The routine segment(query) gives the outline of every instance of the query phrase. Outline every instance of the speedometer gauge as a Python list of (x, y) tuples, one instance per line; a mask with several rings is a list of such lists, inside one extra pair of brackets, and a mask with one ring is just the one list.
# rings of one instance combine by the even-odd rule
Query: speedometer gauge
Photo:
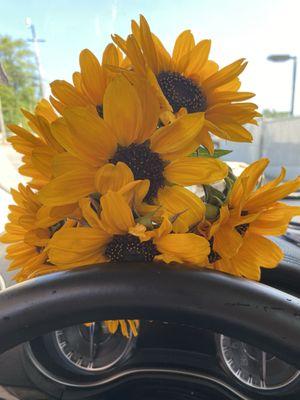
[[(71, 371), (80, 374), (95, 374), (100, 373), (116, 364), (127, 356), (133, 344), (134, 339), (131, 335), (128, 339), (119, 332), (112, 334), (108, 331), (104, 322), (94, 322), (87, 325), (83, 324), (70, 327), (60, 330), (54, 332), (48, 336), (48, 344), (55, 348), (56, 358), (59, 357), (64, 366)], [(55, 354), (51, 351), (52, 356)]]
[(292, 366), (272, 355), (262, 351), (255, 347), (235, 339), (222, 335), (217, 335), (217, 340), (221, 359), (225, 369), (231, 373), (239, 382), (247, 386), (261, 391), (274, 390), (284, 388), (299, 378), (300, 372)]

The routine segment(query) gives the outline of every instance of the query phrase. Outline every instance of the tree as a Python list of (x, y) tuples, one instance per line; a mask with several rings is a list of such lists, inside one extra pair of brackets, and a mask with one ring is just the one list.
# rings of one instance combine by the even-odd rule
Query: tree
[(25, 41), (21, 39), (13, 39), (8, 36), (0, 36), (0, 61), (7, 76), (8, 77), (9, 85), (7, 86), (0, 83), (0, 95), (5, 124), (12, 123), (18, 124), (24, 121), (20, 108), (25, 108), (32, 111), (37, 100), (38, 84), (37, 70), (34, 60), (34, 55)]
[(269, 118), (284, 118), (289, 116), (289, 112), (283, 111), (277, 111), (273, 109), (272, 110), (268, 109), (264, 109), (262, 113), (264, 117)]

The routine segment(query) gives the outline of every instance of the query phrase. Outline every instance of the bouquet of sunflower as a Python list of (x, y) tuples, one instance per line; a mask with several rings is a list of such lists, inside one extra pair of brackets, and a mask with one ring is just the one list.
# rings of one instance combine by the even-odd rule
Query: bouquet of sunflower
[[(238, 178), (226, 164), (216, 157), (212, 135), (234, 142), (252, 142), (252, 136), (244, 124), (257, 124), (257, 105), (247, 101), (255, 94), (241, 91), (239, 76), (247, 65), (244, 58), (222, 68), (209, 58), (211, 42), (205, 39), (195, 44), (194, 35), (187, 29), (178, 36), (171, 56), (153, 32), (142, 15), (139, 23), (132, 21), (132, 32), (125, 40), (116, 34), (104, 50), (101, 63), (87, 48), (80, 53), (80, 72), (73, 73), (73, 84), (58, 79), (51, 84), (52, 95), (38, 103), (33, 113), (23, 110), (29, 129), (14, 125), (8, 126), (14, 134), (9, 140), (15, 150), (23, 155), (20, 173), (28, 177), (28, 184), (11, 190), (15, 204), (10, 207), (9, 221), (1, 241), (7, 244), (7, 258), (11, 261), (9, 269), (16, 270), (15, 280), (19, 282), (44, 274), (107, 262), (146, 262), (183, 263), (186, 267), (193, 266), (204, 267), (255, 280), (260, 280), (260, 268), (275, 268), (283, 256), (279, 247), (264, 235), (283, 235), (291, 218), (300, 214), (300, 207), (292, 207), (278, 201), (300, 187), (300, 178), (282, 183), (285, 176), (284, 168), (277, 179), (259, 186), (260, 178), (268, 164), (268, 159), (258, 160), (246, 168)], [(123, 333), (128, 334), (126, 322), (122, 321), (107, 321), (109, 328), (114, 333), (120, 324)], [(187, 188), (193, 185), (203, 185), (205, 196), (201, 198)], [(135, 334), (138, 321), (128, 321), (130, 327)], [(215, 184), (223, 181), (223, 191), (218, 190)]]

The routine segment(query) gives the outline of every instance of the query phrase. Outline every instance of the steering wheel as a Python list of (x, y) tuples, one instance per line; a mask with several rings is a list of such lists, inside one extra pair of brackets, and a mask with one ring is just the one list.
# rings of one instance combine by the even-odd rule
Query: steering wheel
[(88, 321), (110, 319), (139, 319), (171, 321), (198, 326), (236, 338), (269, 352), (300, 369), (300, 299), (263, 284), (231, 276), (213, 271), (174, 264), (145, 264), (141, 263), (119, 264), (109, 263), (62, 272), (37, 278), (9, 288), (0, 293), (0, 353), (19, 344), (54, 330)]

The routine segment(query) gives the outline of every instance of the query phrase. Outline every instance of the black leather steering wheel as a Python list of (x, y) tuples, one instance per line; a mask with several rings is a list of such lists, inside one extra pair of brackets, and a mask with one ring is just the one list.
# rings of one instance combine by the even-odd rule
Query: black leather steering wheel
[(281, 291), (262, 284), (203, 269), (199, 269), (178, 265), (132, 263), (130, 264), (105, 264), (68, 271), (38, 278), (9, 288), (0, 293), (0, 353), (19, 344), (54, 330), (86, 321), (110, 319), (133, 318), (170, 321), (185, 323), (213, 330), (249, 343), (275, 355), (300, 369), (300, 300)]

